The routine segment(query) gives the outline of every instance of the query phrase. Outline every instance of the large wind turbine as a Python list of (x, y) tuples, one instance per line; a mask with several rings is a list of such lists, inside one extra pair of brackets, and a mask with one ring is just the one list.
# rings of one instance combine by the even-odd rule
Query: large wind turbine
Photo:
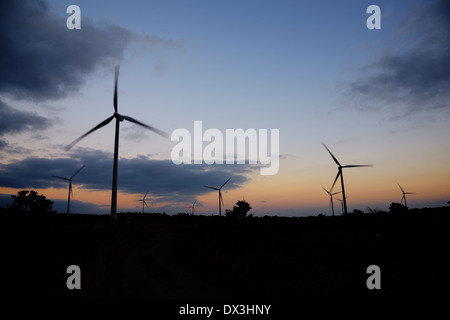
[(343, 199), (344, 207), (344, 213), (346, 216), (347, 212), (347, 206), (345, 192), (343, 176), (343, 170), (341, 170), (345, 168), (364, 167), (372, 167), (372, 165), (348, 165), (342, 166), (327, 147), (324, 143), (322, 143), (323, 145), (330, 154), (333, 159), (338, 166), (338, 173), (334, 181), (330, 190), (331, 193), (332, 191), (334, 186), (340, 175), (341, 179), (341, 187)]
[(414, 194), (416, 193), (406, 192), (405, 192), (401, 186), (399, 184), (398, 182), (398, 184), (399, 186), (403, 194), (403, 195), (402, 199), (400, 203), (402, 203), (404, 201), (406, 207), (407, 207), (406, 196), (406, 194)]
[(113, 170), (112, 189), (111, 212), (112, 222), (115, 223), (117, 222), (117, 183), (118, 163), (119, 141), (119, 131), (120, 121), (127, 120), (150, 130), (164, 137), (168, 137), (167, 133), (138, 121), (131, 117), (119, 114), (118, 111), (118, 96), (117, 90), (118, 84), (119, 66), (116, 66), (115, 73), (115, 82), (113, 103), (114, 107), (114, 114), (83, 135), (78, 138), (66, 147), (66, 151), (71, 148), (82, 139), (91, 133), (104, 126), (111, 122), (114, 119), (116, 119), (115, 134), (114, 155)]
[(339, 192), (332, 193), (327, 190), (323, 187), (322, 187), (330, 196), (330, 205), (332, 208), (332, 216), (334, 216), (334, 208), (333, 199), (333, 195), (335, 195), (342, 192), (339, 191)]
[(194, 213), (198, 213), (197, 212), (195, 208), (195, 205), (197, 200), (195, 200), (193, 204), (191, 204), (193, 205), (189, 207), (185, 207), (191, 209), (191, 214), (194, 215)]
[(142, 201), (142, 213), (144, 213), (144, 204), (148, 209), (149, 207), (146, 201), (145, 202), (146, 195), (147, 197), (148, 191), (143, 198), (135, 201)]
[(68, 202), (67, 205), (67, 214), (71, 213), (70, 212), (70, 200), (71, 194), (73, 198), (72, 183), (72, 179), (85, 167), (84, 165), (79, 169), (69, 178), (62, 177), (53, 175), (53, 177), (55, 177), (64, 180), (69, 181)]
[(229, 179), (222, 184), (219, 188), (207, 186), (206, 185), (203, 187), (211, 188), (209, 189), (217, 190), (219, 194), (219, 216), (221, 216), (221, 205), (223, 204), (223, 200), (221, 190), (224, 186), (231, 178), (231, 176)]

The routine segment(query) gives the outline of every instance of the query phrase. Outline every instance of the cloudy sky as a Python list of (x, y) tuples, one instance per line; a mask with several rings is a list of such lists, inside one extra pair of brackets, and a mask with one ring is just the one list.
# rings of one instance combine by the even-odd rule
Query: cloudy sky
[[(149, 212), (179, 213), (197, 200), (197, 211), (202, 214), (217, 214), (217, 194), (203, 185), (218, 186), (231, 177), (223, 192), (225, 208), (230, 209), (235, 202), (244, 198), (251, 204), (255, 215), (273, 214), (292, 216), (330, 214), (329, 197), (321, 187), (330, 188), (337, 172), (336, 165), (321, 143), (325, 143), (342, 164), (370, 164), (374, 167), (344, 169), (349, 209), (387, 208), (391, 202), (400, 202), (402, 195), (397, 183), (414, 194), (408, 197), (409, 207), (440, 206), (450, 200), (450, 125), (450, 5), (445, 1), (221, 1), (6, 1), (0, 4), (0, 161), (0, 203), (10, 202), (10, 195), (22, 189), (34, 189), (55, 201), (55, 208), (64, 212), (68, 184), (52, 175), (69, 177), (82, 166), (86, 166), (74, 179), (73, 212), (108, 213), (110, 209), (114, 134), (114, 122), (92, 133), (68, 151), (63, 147), (113, 114), (114, 66), (120, 65), (118, 98), (119, 112), (169, 133), (182, 127), (194, 133), (194, 121), (202, 121), (203, 129), (216, 128), (225, 134), (226, 129), (279, 129), (280, 165), (277, 175), (260, 175), (260, 164), (210, 165), (206, 164), (176, 165), (171, 161), (171, 151), (177, 143), (129, 122), (123, 121), (120, 128), (119, 190), (118, 207), (121, 211), (140, 210), (138, 199), (148, 191)], [(366, 8), (374, 3), (381, 8), (381, 29), (368, 30)], [(66, 8), (77, 4), (81, 10), (81, 29), (68, 30)], [(341, 190), (338, 183), (333, 191)]]

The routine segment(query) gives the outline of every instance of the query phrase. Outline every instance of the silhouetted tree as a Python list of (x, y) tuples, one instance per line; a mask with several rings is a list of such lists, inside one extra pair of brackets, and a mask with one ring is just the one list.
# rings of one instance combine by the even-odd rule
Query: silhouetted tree
[(389, 211), (392, 214), (400, 214), (407, 213), (408, 211), (408, 207), (399, 203), (396, 203), (394, 202), (390, 204)]
[(447, 203), (450, 207), (450, 201), (449, 201)]
[[(244, 200), (239, 200), (233, 208), (233, 210), (226, 210), (226, 214), (225, 212), (226, 217), (235, 218), (243, 218), (247, 217), (247, 213), (251, 210), (251, 207), (249, 203)], [(251, 216), (250, 214), (249, 217)]]
[(18, 191), (18, 195), (10, 195), (13, 199), (13, 203), (7, 206), (8, 211), (16, 213), (55, 213), (55, 211), (52, 211), (53, 201), (49, 200), (48, 201), (44, 195), (38, 195), (37, 191), (31, 190), (22, 190)]
[(354, 216), (359, 216), (364, 214), (364, 213), (363, 211), (358, 209), (354, 209), (353, 212), (349, 213)]
[(373, 209), (368, 206), (366, 209), (369, 214), (379, 214), (383, 212), (381, 209), (377, 208)]
[(369, 207), (367, 207), (367, 209), (366, 209), (368, 214), (378, 215), (382, 214), (386, 214), (387, 212), (381, 209), (377, 208), (373, 209)]

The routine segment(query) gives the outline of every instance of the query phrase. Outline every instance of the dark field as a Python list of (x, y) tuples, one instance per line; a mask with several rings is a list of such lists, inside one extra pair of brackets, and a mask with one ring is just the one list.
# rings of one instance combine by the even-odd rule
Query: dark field
[[(318, 299), (363, 299), (446, 298), (450, 282), (450, 260), (448, 256), (450, 240), (450, 208), (411, 210), (405, 215), (367, 214), (361, 216), (288, 218), (271, 217), (234, 219), (219, 217), (148, 214), (119, 214), (119, 224), (111, 226), (109, 216), (83, 215), (71, 215), (19, 216), (10, 214), (2, 216), (1, 235), (2, 270), (1, 277), (3, 296), (8, 298), (55, 299), (152, 299), (173, 300), (196, 299), (250, 299), (254, 301)], [(367, 269), (371, 265), (378, 265), (381, 270), (381, 290), (369, 290), (366, 285)], [(78, 265), (81, 269), (81, 290), (68, 290), (66, 268), (71, 265)]]

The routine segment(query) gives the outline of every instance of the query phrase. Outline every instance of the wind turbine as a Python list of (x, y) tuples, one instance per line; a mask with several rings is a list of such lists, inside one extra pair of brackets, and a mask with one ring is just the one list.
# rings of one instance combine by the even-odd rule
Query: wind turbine
[[(335, 199), (341, 202), (342, 214), (344, 214), (344, 207), (343, 200), (338, 198)], [(348, 199), (350, 197), (347, 196), (346, 198)]]
[(332, 216), (334, 216), (334, 208), (333, 199), (333, 195), (335, 195), (339, 193), (340, 193), (342, 192), (338, 192), (332, 193), (327, 190), (323, 187), (322, 187), (330, 196), (330, 205), (332, 208)]
[(69, 178), (62, 177), (60, 176), (56, 176), (54, 175), (52, 176), (63, 180), (69, 181), (68, 201), (67, 206), (67, 214), (71, 213), (70, 212), (70, 200), (71, 194), (73, 198), (72, 183), (72, 179), (85, 167), (84, 165), (79, 169)]
[(138, 200), (134, 200), (137, 201), (142, 201), (142, 213), (144, 213), (144, 204), (148, 209), (149, 207), (147, 203), (146, 203), (145, 199), (148, 193), (148, 191), (143, 198)]
[(323, 142), (322, 144), (330, 154), (333, 159), (338, 166), (338, 173), (334, 181), (330, 190), (331, 193), (332, 191), (334, 186), (340, 175), (341, 179), (341, 187), (343, 199), (344, 209), (344, 213), (346, 216), (347, 212), (347, 206), (345, 192), (343, 176), (343, 170), (341, 170), (345, 168), (364, 167), (372, 167), (372, 165), (348, 165), (342, 166), (327, 147)]
[(219, 216), (221, 216), (221, 204), (223, 204), (223, 200), (221, 190), (224, 186), (231, 178), (231, 176), (229, 179), (222, 184), (220, 188), (213, 187), (204, 185), (204, 187), (211, 188), (209, 189), (217, 190), (219, 194)]
[(117, 184), (118, 164), (119, 142), (119, 133), (120, 121), (127, 120), (150, 130), (162, 136), (167, 138), (168, 134), (160, 130), (150, 126), (138, 121), (131, 117), (119, 114), (118, 111), (118, 100), (117, 93), (119, 70), (119, 66), (116, 66), (115, 73), (115, 82), (113, 103), (114, 109), (114, 114), (75, 140), (65, 148), (67, 152), (71, 148), (82, 139), (91, 133), (104, 126), (110, 123), (114, 119), (116, 119), (115, 134), (114, 153), (113, 170), (112, 189), (111, 212), (112, 222), (115, 224), (117, 221)]
[(399, 184), (398, 182), (398, 184), (399, 186), (403, 194), (403, 195), (402, 199), (400, 203), (402, 203), (404, 201), (406, 207), (407, 207), (406, 196), (406, 194), (415, 194), (417, 193), (405, 192), (403, 189)]
[(189, 207), (185, 207), (191, 209), (191, 214), (194, 215), (194, 211), (196, 214), (197, 212), (195, 208), (195, 204), (197, 200), (195, 200), (193, 204), (191, 204), (193, 205)]

